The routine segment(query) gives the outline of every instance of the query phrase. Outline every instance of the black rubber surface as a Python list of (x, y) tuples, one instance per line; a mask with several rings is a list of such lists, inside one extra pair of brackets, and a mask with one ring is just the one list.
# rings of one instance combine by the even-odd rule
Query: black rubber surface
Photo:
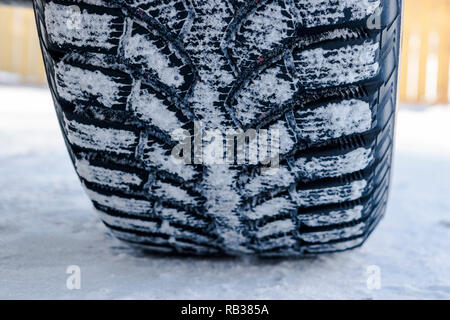
[[(396, 97), (400, 34), (401, 1), (262, 0), (248, 1), (237, 0), (67, 1), (35, 0), (35, 11), (48, 78), (58, 116), (68, 149), (81, 180), (104, 222), (118, 238), (152, 251), (192, 254), (253, 254), (261, 256), (297, 256), (350, 249), (363, 243), (385, 212), (390, 175)], [(170, 137), (174, 129), (182, 128), (194, 136), (194, 123), (200, 121), (208, 129), (260, 129), (277, 130), (280, 134), (280, 158), (278, 171), (266, 175), (262, 164), (173, 164), (170, 159), (171, 150), (177, 143)]]

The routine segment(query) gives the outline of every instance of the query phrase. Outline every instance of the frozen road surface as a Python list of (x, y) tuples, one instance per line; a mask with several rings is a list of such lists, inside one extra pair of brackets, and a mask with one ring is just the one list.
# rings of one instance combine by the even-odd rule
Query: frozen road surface
[[(218, 259), (167, 257), (145, 255), (114, 239), (98, 219), (76, 176), (64, 146), (49, 93), (46, 89), (11, 87), (0, 87), (0, 299), (196, 299), (417, 299), (450, 299), (450, 106), (426, 108), (402, 106), (398, 114), (397, 138), (393, 180), (387, 214), (363, 247), (349, 252), (298, 260), (261, 260), (250, 258), (228, 258)], [(78, 266), (80, 271), (80, 289), (71, 290), (66, 287), (68, 266)]]

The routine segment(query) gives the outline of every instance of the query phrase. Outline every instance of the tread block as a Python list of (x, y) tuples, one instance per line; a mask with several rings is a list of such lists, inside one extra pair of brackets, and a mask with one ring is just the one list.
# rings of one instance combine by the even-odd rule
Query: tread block
[(50, 1), (45, 4), (44, 14), (46, 27), (49, 37), (49, 42), (60, 49), (66, 46), (87, 51), (111, 53), (117, 51), (119, 43), (124, 27), (124, 19), (115, 11), (108, 10), (108, 13), (95, 12), (95, 7), (84, 4), (80, 5), (76, 2), (58, 2)]
[(348, 0), (344, 1), (328, 0), (297, 0), (292, 2), (294, 3), (294, 11), (296, 14), (296, 21), (304, 27), (309, 28), (313, 27), (333, 25), (363, 20), (365, 20), (375, 13), (377, 8), (380, 8), (381, 4), (381, 0)]
[(135, 132), (117, 129), (99, 127), (95, 125), (82, 123), (75, 120), (69, 120), (65, 117), (63, 121), (66, 134), (70, 143), (82, 148), (90, 149), (98, 151), (105, 151), (118, 154), (133, 154), (138, 142), (138, 136), (134, 133)]
[(252, 14), (251, 19), (247, 19), (237, 31), (234, 41), (231, 42), (230, 47), (233, 57), (241, 68), (255, 63), (259, 57), (272, 50), (282, 45), (282, 40), (292, 36), (295, 31), (294, 24), (289, 9), (285, 5), (285, 1), (271, 1), (266, 4), (261, 6)]
[(191, 180), (195, 178), (198, 174), (196, 170), (193, 165), (187, 164), (182, 161), (175, 159), (171, 156), (171, 148), (150, 137), (146, 136), (146, 141), (143, 142), (142, 160), (147, 167), (163, 170), (173, 174), (177, 175), (186, 180)]
[(313, 254), (333, 252), (337, 251), (341, 251), (351, 249), (359, 246), (364, 242), (365, 238), (366, 237), (358, 237), (360, 238), (352, 239), (347, 241), (332, 243), (323, 244), (307, 245), (304, 246), (304, 252)]
[(291, 219), (285, 219), (283, 220), (279, 220), (268, 223), (261, 227), (255, 232), (255, 236), (258, 238), (270, 237), (274, 235), (285, 234), (289, 233), (294, 231), (296, 227), (292, 221)]
[(167, 201), (172, 201), (177, 202), (186, 206), (198, 206), (199, 203), (195, 196), (191, 194), (185, 189), (167, 182), (160, 181), (156, 181), (152, 183), (151, 190), (152, 195), (159, 197), (163, 199), (167, 199)]
[(268, 69), (259, 75), (244, 88), (236, 97), (233, 106), (237, 119), (245, 125), (252, 124), (257, 118), (264, 118), (266, 113), (273, 111), (273, 108), (282, 104), (290, 100), (296, 91), (295, 83), (288, 73), (284, 64), (280, 64), (275, 67)]
[(369, 102), (357, 99), (352, 99), (333, 102), (310, 109), (302, 109), (296, 110), (294, 114), (297, 126), (299, 129), (299, 135), (302, 140), (313, 142), (323, 141), (332, 138), (339, 138), (343, 136), (365, 132), (372, 128), (373, 117)]
[(89, 161), (82, 159), (77, 159), (75, 162), (75, 166), (80, 177), (85, 180), (89, 182), (110, 187), (127, 191), (133, 187), (137, 187), (141, 185), (143, 181), (137, 174), (122, 171), (118, 170), (114, 170), (90, 164)]
[(297, 217), (300, 223), (309, 227), (320, 227), (334, 225), (342, 223), (346, 223), (357, 220), (362, 218), (364, 206), (360, 205), (356, 205), (348, 209), (337, 210), (331, 211), (325, 211), (317, 213), (300, 213)]
[(170, 252), (179, 251), (183, 248), (185, 253), (210, 254), (215, 254), (220, 252), (219, 250), (213, 247), (207, 246), (207, 243), (195, 243), (187, 242), (186, 239), (177, 237), (163, 237), (166, 235), (143, 235), (116, 229), (112, 225), (106, 225), (112, 229), (112, 233), (118, 238), (131, 243), (139, 248), (146, 250), (157, 252), (162, 252), (166, 253)]
[(182, 32), (182, 29), (185, 24), (190, 22), (190, 17), (191, 15), (183, 0), (152, 0), (146, 1), (132, 0), (131, 3), (135, 6), (142, 9), (149, 15), (158, 20), (159, 23), (165, 26), (172, 32), (178, 35)]
[(76, 65), (69, 62), (61, 61), (55, 66), (56, 88), (59, 96), (66, 101), (70, 103), (76, 104), (80, 103), (85, 104), (93, 104), (108, 108), (123, 108), (127, 97), (131, 90), (131, 80), (127, 76), (120, 73), (116, 74), (107, 74), (100, 69), (94, 66), (82, 65)]
[(280, 237), (264, 239), (259, 241), (255, 247), (259, 248), (258, 249), (257, 252), (264, 255), (264, 251), (268, 251), (272, 250), (277, 251), (287, 251), (285, 250), (291, 251), (294, 246), (298, 243), (298, 239), (296, 239), (290, 235), (286, 235)]
[[(296, 144), (296, 138), (295, 134), (289, 124), (285, 119), (281, 119), (271, 125), (267, 128), (270, 138), (266, 140), (268, 143), (267, 147), (262, 147), (268, 150), (273, 150), (278, 153), (278, 156), (284, 155), (292, 150)], [(264, 143), (265, 139), (262, 139), (262, 143)], [(261, 156), (264, 157), (264, 155)]]
[(204, 230), (210, 227), (210, 222), (207, 221), (189, 213), (179, 208), (171, 208), (160, 206), (155, 208), (155, 216), (163, 220), (169, 221), (169, 223), (185, 225)]
[(280, 188), (286, 188), (295, 183), (295, 176), (288, 168), (284, 166), (280, 166), (272, 174), (268, 174), (258, 175), (252, 178), (245, 184), (243, 188), (243, 192), (246, 197), (252, 197), (277, 187)]
[(306, 88), (318, 88), (338, 86), (373, 79), (378, 75), (380, 69), (378, 60), (379, 48), (379, 43), (372, 40), (367, 40), (359, 44), (352, 44), (333, 49), (316, 48), (304, 50), (294, 50), (293, 54), (295, 67), (297, 71), (298, 79), (300, 85)]
[(299, 206), (306, 207), (317, 206), (325, 204), (329, 204), (340, 203), (353, 200), (359, 199), (364, 193), (368, 187), (367, 181), (363, 180), (358, 180), (350, 183), (339, 186), (314, 189), (297, 190), (293, 195), (294, 200)]
[(156, 243), (165, 244), (174, 244), (175, 241), (180, 241), (185, 240), (197, 245), (205, 244), (209, 244), (212, 238), (186, 229), (179, 228), (171, 225), (166, 221), (161, 224), (157, 222), (127, 218), (119, 216), (115, 216), (100, 212), (100, 217), (104, 223), (113, 229), (121, 233), (123, 237), (140, 242), (144, 240), (153, 240), (158, 239)]
[(87, 193), (93, 201), (103, 207), (109, 208), (112, 210), (127, 214), (131, 214), (139, 216), (149, 216), (153, 209), (153, 203), (147, 200), (138, 199), (132, 198), (127, 198), (114, 195), (109, 195), (103, 194), (93, 190), (86, 188)]
[(134, 114), (140, 119), (145, 122), (153, 125), (157, 127), (168, 134), (172, 133), (175, 130), (183, 127), (185, 120), (176, 109), (174, 105), (167, 100), (163, 95), (149, 88), (141, 87), (140, 81), (138, 80), (133, 89), (132, 97), (129, 102), (129, 107)]
[(175, 47), (169, 43), (165, 41), (159, 36), (146, 30), (134, 23), (132, 33), (124, 37), (122, 45), (123, 55), (130, 63), (138, 69), (143, 69), (148, 76), (153, 76), (166, 85), (170, 87), (176, 88), (181, 91), (189, 88), (193, 74), (190, 66), (185, 63)]
[(312, 243), (324, 243), (329, 242), (334, 240), (343, 239), (351, 237), (359, 236), (363, 234), (366, 226), (365, 223), (360, 223), (351, 227), (338, 228), (333, 230), (321, 231), (306, 233), (302, 233), (298, 236), (304, 241)]
[(373, 159), (372, 150), (361, 147), (341, 155), (333, 155), (329, 156), (305, 158), (301, 157), (294, 162), (292, 170), (300, 177), (311, 179), (316, 179), (328, 177), (336, 177), (365, 169), (370, 164)]
[(277, 197), (279, 198), (274, 198), (267, 201), (253, 208), (244, 214), (245, 217), (250, 220), (256, 220), (275, 216), (283, 214), (289, 214), (294, 211), (296, 211), (297, 207), (294, 202), (287, 197)]

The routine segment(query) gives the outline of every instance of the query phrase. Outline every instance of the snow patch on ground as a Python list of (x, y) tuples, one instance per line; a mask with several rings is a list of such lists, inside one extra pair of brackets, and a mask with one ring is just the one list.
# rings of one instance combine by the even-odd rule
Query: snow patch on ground
[[(277, 260), (261, 260), (250, 258), (185, 258), (146, 255), (115, 239), (99, 220), (76, 175), (65, 148), (48, 91), (42, 89), (7, 87), (0, 87), (0, 232), (0, 298), (72, 299), (130, 299), (135, 298), (188, 299), (370, 299), (421, 298), (450, 299), (450, 145), (450, 107), (402, 107), (398, 114), (396, 151), (391, 194), (387, 214), (363, 247), (349, 252), (327, 255), (309, 259)], [(66, 270), (69, 265), (78, 265), (81, 269), (81, 290), (66, 290)], [(377, 265), (381, 272), (381, 290), (368, 290), (366, 283), (368, 278), (367, 267)], [(284, 230), (288, 225), (273, 226)]]

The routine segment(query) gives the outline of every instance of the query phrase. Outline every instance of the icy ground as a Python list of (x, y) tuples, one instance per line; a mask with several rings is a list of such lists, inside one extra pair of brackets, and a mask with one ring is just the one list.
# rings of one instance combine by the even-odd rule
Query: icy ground
[[(93, 299), (105, 298), (128, 299), (138, 298), (175, 299), (320, 299), (364, 299), (427, 298), (450, 299), (450, 106), (426, 108), (402, 106), (398, 114), (397, 143), (392, 190), (387, 215), (363, 247), (353, 251), (301, 260), (260, 260), (248, 258), (207, 259), (153, 256), (144, 255), (115, 240), (97, 218), (77, 179), (64, 146), (48, 90), (0, 86), (0, 299), (30, 298)], [(78, 265), (81, 269), (81, 290), (68, 290), (66, 286), (68, 265)], [(372, 275), (367, 286), (370, 270), (380, 271)], [(369, 290), (378, 283), (381, 288)]]

